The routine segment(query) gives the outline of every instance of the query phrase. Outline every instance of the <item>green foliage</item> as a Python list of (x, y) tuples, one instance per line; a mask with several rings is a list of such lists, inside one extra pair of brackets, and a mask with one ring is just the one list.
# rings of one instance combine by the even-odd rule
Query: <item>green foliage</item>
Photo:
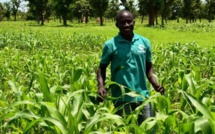
[(92, 15), (92, 8), (88, 0), (80, 0), (82, 1), (77, 1), (73, 4), (71, 6), (73, 16), (78, 18), (79, 23), (83, 21), (83, 19), (85, 19), (85, 23), (88, 23), (89, 19), (88, 21), (88, 15), (89, 17), (91, 13)]
[(96, 15), (100, 18), (100, 22), (99, 20), (101, 27), (103, 24), (103, 18), (106, 11), (108, 7), (109, 1), (107, 0), (90, 0), (90, 3), (94, 10)]
[(55, 15), (59, 15), (57, 16), (62, 17), (63, 21), (63, 25), (66, 26), (67, 26), (68, 13), (70, 12), (70, 5), (75, 1), (73, 0), (54, 0), (54, 8), (57, 14)]
[(33, 14), (38, 21), (38, 22), (41, 21), (41, 25), (44, 25), (45, 17), (46, 12), (48, 12), (48, 7), (49, 9), (48, 4), (48, 0), (26, 0), (28, 1), (29, 11), (30, 12)]
[[(159, 82), (167, 89), (164, 97), (157, 93), (150, 87), (151, 97), (145, 100), (142, 105), (127, 117), (120, 117), (114, 113), (119, 109), (115, 109), (112, 104), (112, 100), (115, 99), (110, 96), (103, 102), (98, 102), (97, 97), (97, 89), (96, 76), (95, 72), (98, 66), (102, 46), (107, 37), (98, 33), (86, 32), (77, 32), (77, 27), (66, 28), (62, 31), (58, 28), (56, 30), (45, 27), (40, 28), (16, 29), (8, 30), (6, 26), (0, 30), (0, 94), (0, 133), (53, 133), (74, 134), (81, 133), (85, 134), (96, 133), (149, 133), (154, 130), (158, 133), (201, 133), (206, 134), (215, 132), (214, 128), (215, 124), (215, 83), (215, 47), (202, 47), (193, 42), (181, 43), (170, 42), (157, 45), (153, 42), (153, 60)], [(140, 126), (136, 124), (138, 111), (150, 101), (157, 116), (146, 119)], [(150, 30), (160, 30), (161, 33), (168, 30), (175, 29), (181, 32), (192, 32), (199, 27), (195, 25), (190, 25), (181, 30), (182, 27), (178, 28), (174, 27), (166, 27), (166, 29), (152, 28)], [(209, 29), (211, 35), (215, 31), (208, 25), (199, 25), (205, 29)], [(118, 83), (107, 81), (107, 86)], [(138, 95), (132, 92), (125, 94), (133, 96)], [(140, 31), (149, 30), (149, 28), (145, 28)], [(76, 32), (70, 32), (75, 29), (76, 28)], [(123, 85), (120, 89), (124, 90)], [(99, 27), (93, 27), (94, 30)]]
[(119, 9), (119, 4), (117, 0), (111, 0), (110, 2), (109, 0), (108, 8), (105, 14), (106, 19), (107, 18), (110, 18), (114, 20), (115, 20), (115, 17)]

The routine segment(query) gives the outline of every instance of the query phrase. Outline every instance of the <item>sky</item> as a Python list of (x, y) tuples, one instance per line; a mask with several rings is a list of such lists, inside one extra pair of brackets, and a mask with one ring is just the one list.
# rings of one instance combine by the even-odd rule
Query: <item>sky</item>
[(1, 3), (8, 1), (9, 0), (0, 0)]
[(12, 1), (10, 0), (0, 0), (1, 3)]

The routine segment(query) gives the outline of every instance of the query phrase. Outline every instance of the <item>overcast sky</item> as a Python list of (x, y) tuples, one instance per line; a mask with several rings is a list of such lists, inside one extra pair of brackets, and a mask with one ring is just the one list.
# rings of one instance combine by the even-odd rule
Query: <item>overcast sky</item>
[(8, 1), (9, 0), (0, 0), (1, 3)]

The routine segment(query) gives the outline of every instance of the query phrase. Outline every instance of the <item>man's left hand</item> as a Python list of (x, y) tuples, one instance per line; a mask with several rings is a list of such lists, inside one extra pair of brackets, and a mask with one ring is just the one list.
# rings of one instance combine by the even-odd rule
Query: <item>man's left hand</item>
[(161, 95), (164, 95), (165, 91), (164, 87), (160, 85), (153, 88), (156, 90), (156, 91), (161, 93)]

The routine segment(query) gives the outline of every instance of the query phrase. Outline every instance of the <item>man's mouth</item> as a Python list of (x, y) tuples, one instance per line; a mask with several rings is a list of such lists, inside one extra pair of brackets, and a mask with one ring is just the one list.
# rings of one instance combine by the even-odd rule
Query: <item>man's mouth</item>
[(125, 28), (124, 31), (131, 31), (130, 28)]

